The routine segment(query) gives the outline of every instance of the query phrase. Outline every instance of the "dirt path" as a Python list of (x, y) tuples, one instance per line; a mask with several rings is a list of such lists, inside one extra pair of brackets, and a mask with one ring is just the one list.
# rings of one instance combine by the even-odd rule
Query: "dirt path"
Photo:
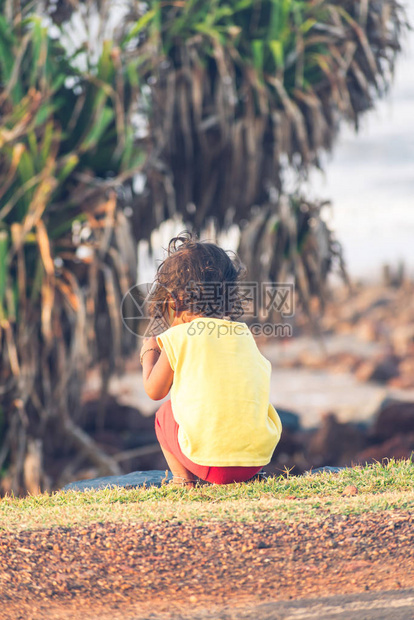
[(71, 618), (164, 618), (195, 617), (208, 608), (213, 617), (219, 617), (218, 609), (224, 606), (241, 608), (268, 601), (324, 597), (336, 594), (407, 589), (414, 587), (414, 515), (406, 512), (385, 512), (355, 517), (331, 516), (317, 523), (260, 523), (238, 524), (218, 522), (210, 523), (142, 523), (132, 526), (113, 524), (97, 524), (83, 528), (42, 530), (33, 532), (0, 533), (0, 618), (6, 620), (46, 618), (50, 619)]

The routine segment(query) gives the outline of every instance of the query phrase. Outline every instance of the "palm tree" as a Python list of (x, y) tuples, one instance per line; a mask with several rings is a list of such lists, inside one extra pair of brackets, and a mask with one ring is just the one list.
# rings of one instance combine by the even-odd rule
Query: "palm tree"
[[(141, 56), (143, 71), (149, 89), (151, 150), (147, 166), (147, 205), (155, 203), (157, 208), (145, 210), (137, 232), (144, 237), (165, 218), (177, 212), (189, 227), (200, 230), (208, 218), (214, 218), (219, 230), (233, 222), (242, 228), (240, 251), (250, 267), (251, 276), (260, 280), (282, 281), (288, 271), (295, 275), (298, 291), (306, 310), (312, 293), (323, 299), (325, 276), (336, 264), (345, 276), (340, 247), (321, 218), (321, 203), (311, 203), (301, 194), (300, 183), (310, 168), (321, 165), (320, 154), (332, 149), (342, 121), (352, 122), (357, 130), (360, 118), (389, 87), (405, 21), (403, 9), (396, 0), (359, 1), (349, 0), (226, 0), (175, 2), (148, 2), (144, 13), (123, 41), (130, 45), (134, 41)], [(294, 170), (297, 189), (287, 192), (286, 175)]]

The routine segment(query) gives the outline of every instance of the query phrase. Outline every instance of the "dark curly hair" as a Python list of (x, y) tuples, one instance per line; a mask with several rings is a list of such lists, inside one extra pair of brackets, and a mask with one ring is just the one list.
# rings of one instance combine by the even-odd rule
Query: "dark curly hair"
[(149, 299), (149, 310), (150, 316), (168, 320), (168, 311), (169, 303), (173, 301), (176, 311), (188, 310), (192, 313), (218, 318), (227, 317), (234, 320), (243, 314), (243, 300), (239, 287), (239, 282), (245, 273), (245, 268), (236, 254), (230, 257), (228, 252), (212, 243), (200, 241), (190, 232), (185, 231), (170, 240), (168, 247), (168, 256), (158, 267), (157, 272)]

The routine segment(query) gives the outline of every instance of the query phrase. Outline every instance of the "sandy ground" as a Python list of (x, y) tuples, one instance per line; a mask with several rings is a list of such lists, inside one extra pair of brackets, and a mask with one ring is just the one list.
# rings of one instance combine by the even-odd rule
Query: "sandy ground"
[(278, 601), (305, 599), (316, 600), (333, 595), (405, 590), (414, 587), (414, 515), (404, 511), (352, 516), (330, 516), (317, 522), (233, 523), (229, 522), (193, 523), (168, 522), (139, 524), (134, 527), (117, 524), (96, 524), (86, 527), (63, 528), (15, 533), (0, 532), (0, 617), (5, 620), (78, 618), (123, 619), (201, 617), (208, 609), (211, 617), (234, 617), (224, 610), (246, 609), (250, 606)]

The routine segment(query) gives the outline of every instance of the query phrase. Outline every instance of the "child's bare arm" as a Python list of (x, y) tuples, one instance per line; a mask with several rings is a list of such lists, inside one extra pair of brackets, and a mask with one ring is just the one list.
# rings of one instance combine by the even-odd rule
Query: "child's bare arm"
[(154, 400), (159, 400), (165, 397), (168, 393), (172, 385), (174, 374), (167, 357), (165, 350), (160, 351), (155, 338), (150, 338), (145, 341), (141, 351), (143, 370), (143, 378), (144, 388), (148, 396)]

